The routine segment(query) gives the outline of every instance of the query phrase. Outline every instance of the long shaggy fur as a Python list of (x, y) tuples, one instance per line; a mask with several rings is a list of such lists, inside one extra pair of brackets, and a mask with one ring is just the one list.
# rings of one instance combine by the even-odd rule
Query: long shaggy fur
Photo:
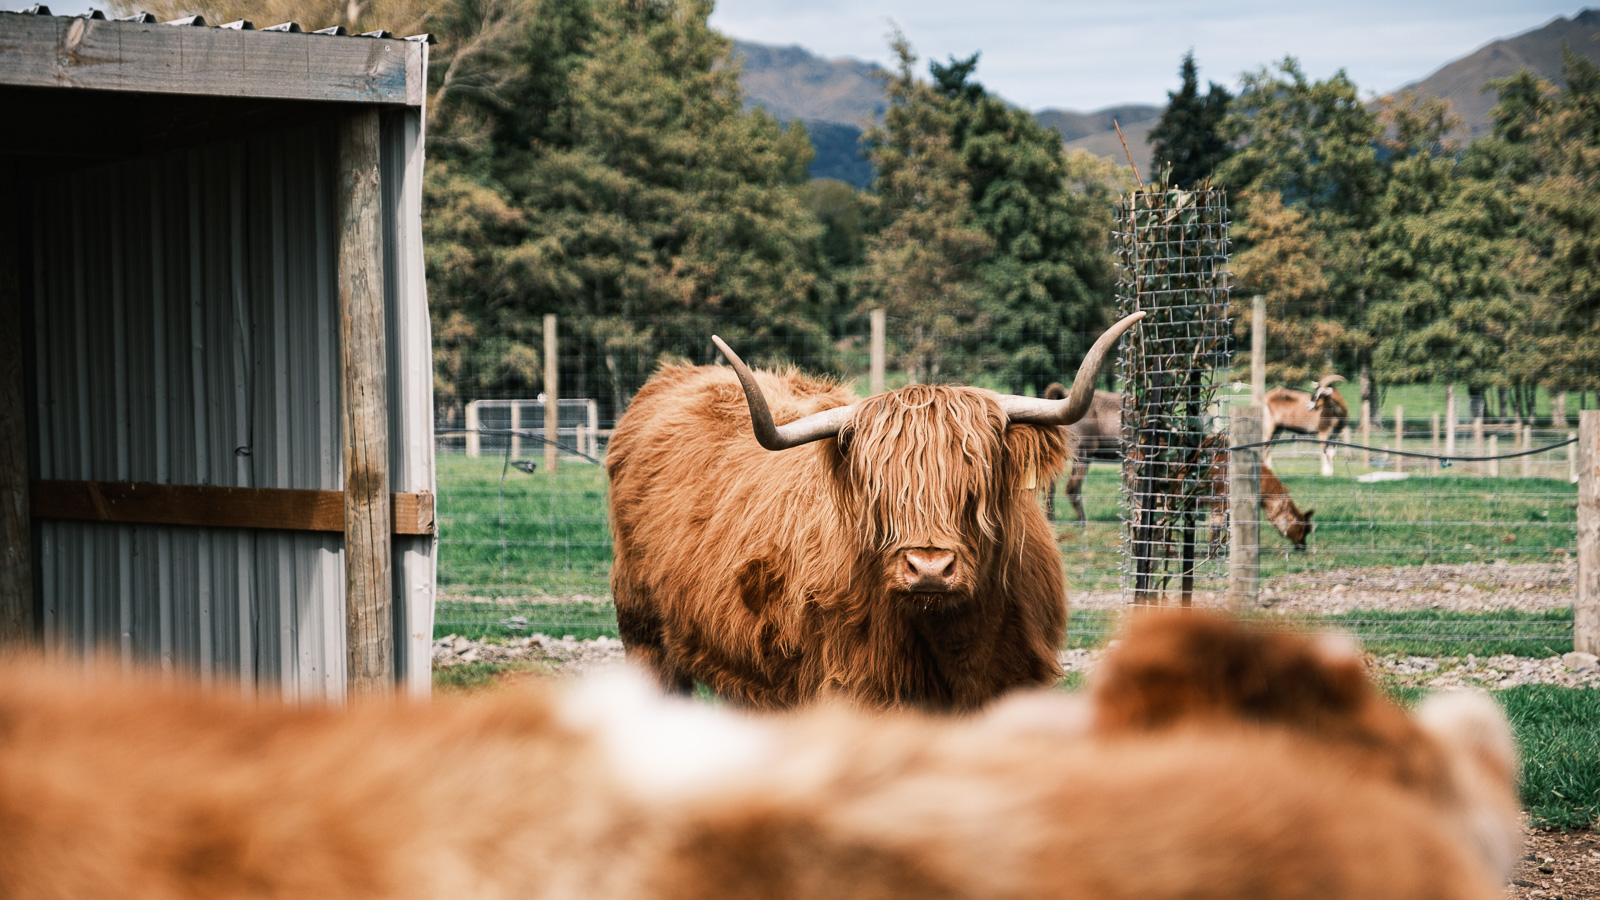
[[(916, 385), (867, 399), (839, 437), (776, 453), (761, 449), (752, 436), (746, 400), (729, 368), (667, 366), (648, 382), (619, 423), (607, 453), (615, 550), (612, 585), (628, 657), (652, 670), (669, 689), (686, 690), (698, 679), (724, 697), (754, 707), (788, 707), (827, 695), (880, 706), (904, 704), (940, 709), (972, 709), (1012, 686), (1045, 684), (1059, 676), (1055, 653), (1065, 626), (1066, 599), (1058, 554), (1036, 492), (1062, 469), (1067, 447), (1062, 429), (1007, 425), (994, 393), (976, 388)], [(793, 372), (756, 374), (778, 423), (856, 401), (845, 388)], [(913, 594), (893, 589), (891, 575), (902, 550), (936, 546), (956, 552), (962, 574), (950, 594)]]
[(0, 893), (7, 897), (244, 898), (846, 898), (1187, 898), (1488, 900), (1497, 896), (1494, 867), (1469, 820), (1493, 827), (1516, 809), (1497, 753), (1508, 747), (1503, 715), (1468, 699), (1429, 708), (1421, 725), (1362, 691), (1345, 651), (1282, 636), (1239, 634), (1197, 618), (1154, 624), (1128, 634), (1096, 694), (1090, 731), (1065, 738), (1058, 732), (1059, 692), (1008, 718), (1009, 700), (981, 718), (865, 713), (853, 706), (821, 706), (798, 716), (755, 718), (653, 694), (638, 680), (592, 681), (567, 694), (507, 691), (469, 702), (307, 711), (90, 670), (0, 663)]

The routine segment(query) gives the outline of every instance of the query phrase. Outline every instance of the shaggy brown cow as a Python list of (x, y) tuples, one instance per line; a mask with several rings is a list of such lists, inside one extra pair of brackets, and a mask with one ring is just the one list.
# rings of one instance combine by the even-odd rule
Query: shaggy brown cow
[[(752, 718), (651, 693), (640, 679), (594, 680), (563, 696), (531, 689), (451, 704), (298, 710), (218, 692), (118, 678), (118, 672), (0, 663), (0, 894), (7, 897), (242, 898), (773, 898), (777, 900), (1040, 897), (1307, 900), (1382, 897), (1483, 900), (1499, 896), (1476, 823), (1515, 825), (1515, 799), (1484, 730), (1503, 736), (1505, 722), (1459, 704), (1418, 725), (1390, 708), (1377, 715), (1332, 657), (1309, 665), (1201, 636), (1157, 645), (1130, 634), (1125, 650), (1147, 644), (1092, 702), (1125, 706), (1128, 715), (1097, 719), (1094, 734), (1063, 739), (1055, 728), (1061, 700), (1020, 710), (1007, 703), (979, 720), (821, 708), (796, 717)], [(1175, 704), (1164, 697), (1192, 678), (1200, 687)]]
[[(1347, 380), (1334, 373), (1323, 377), (1312, 392), (1279, 387), (1268, 391), (1265, 397), (1265, 431), (1272, 439), (1282, 432), (1317, 435), (1320, 441), (1334, 440), (1348, 425), (1349, 408), (1334, 385)], [(1333, 459), (1336, 448), (1325, 443), (1321, 448), (1322, 476), (1333, 475)], [(1271, 447), (1266, 447), (1263, 459), (1270, 464)]]
[(615, 549), (612, 583), (621, 635), (631, 659), (653, 671), (669, 690), (687, 691), (697, 679), (723, 697), (754, 707), (787, 707), (830, 694), (877, 706), (905, 704), (945, 710), (973, 709), (1013, 686), (1051, 683), (1059, 674), (1056, 652), (1065, 627), (1066, 599), (1059, 555), (1036, 494), (1064, 464), (1067, 426), (1088, 411), (1095, 376), (1109, 347), (1144, 314), (1136, 312), (1105, 333), (1085, 356), (1072, 397), (1059, 401), (1003, 395), (967, 386), (914, 385), (857, 401), (844, 386), (789, 373), (753, 373), (718, 339), (733, 368), (666, 366), (645, 385), (618, 424), (606, 454)]

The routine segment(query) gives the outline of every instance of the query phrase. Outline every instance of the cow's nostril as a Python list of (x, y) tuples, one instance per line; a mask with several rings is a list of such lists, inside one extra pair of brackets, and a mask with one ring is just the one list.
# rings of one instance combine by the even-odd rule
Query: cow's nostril
[(956, 565), (956, 557), (953, 552), (942, 550), (914, 550), (906, 552), (904, 556), (909, 574), (918, 579), (948, 579), (954, 576)]

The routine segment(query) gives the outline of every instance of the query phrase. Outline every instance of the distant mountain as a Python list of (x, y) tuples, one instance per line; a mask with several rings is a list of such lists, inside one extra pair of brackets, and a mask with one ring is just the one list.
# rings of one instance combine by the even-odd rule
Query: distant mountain
[(849, 59), (825, 59), (797, 46), (780, 47), (735, 40), (735, 55), (742, 58), (741, 84), (746, 92), (746, 106), (761, 106), (781, 121), (801, 120), (806, 127), (817, 153), (809, 172), (813, 178), (835, 178), (863, 188), (870, 184), (874, 175), (871, 164), (860, 151), (859, 142), (865, 128), (879, 119), (887, 105), (883, 86), (889, 73), (875, 64)]
[(1539, 28), (1511, 37), (1493, 41), (1470, 54), (1445, 65), (1424, 79), (1406, 87), (1449, 100), (1473, 140), (1491, 130), (1489, 115), (1498, 100), (1497, 91), (1480, 92), (1483, 85), (1490, 80), (1510, 76), (1525, 68), (1539, 76), (1561, 84), (1562, 50), (1564, 44), (1591, 61), (1600, 62), (1600, 10), (1586, 9), (1571, 18), (1559, 17)]
[[(1126, 104), (1088, 113), (1049, 109), (1034, 113), (1039, 122), (1062, 133), (1067, 150), (1083, 150), (1098, 156), (1108, 157), (1120, 164), (1126, 164), (1130, 155), (1142, 178), (1151, 171), (1152, 150), (1147, 141), (1149, 132), (1157, 124), (1163, 107), (1140, 104)], [(1124, 154), (1122, 144), (1113, 124), (1120, 126), (1127, 143), (1128, 154)]]

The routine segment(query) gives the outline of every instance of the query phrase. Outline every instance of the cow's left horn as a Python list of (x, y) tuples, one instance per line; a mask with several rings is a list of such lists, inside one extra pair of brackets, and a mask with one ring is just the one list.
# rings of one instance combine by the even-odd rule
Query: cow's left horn
[(1049, 400), (1011, 395), (1001, 395), (1000, 403), (1010, 422), (1020, 424), (1051, 425), (1070, 425), (1080, 420), (1087, 413), (1093, 398), (1093, 385), (1108, 351), (1123, 334), (1146, 315), (1142, 310), (1121, 319), (1096, 340), (1085, 357), (1074, 379), (1072, 391), (1064, 400)]
[(712, 340), (729, 362), (740, 381), (746, 396), (756, 440), (767, 450), (778, 451), (835, 436), (853, 417), (857, 403), (822, 411), (781, 426), (775, 425), (771, 412), (751, 370), (742, 360), (719, 336), (713, 335)]

